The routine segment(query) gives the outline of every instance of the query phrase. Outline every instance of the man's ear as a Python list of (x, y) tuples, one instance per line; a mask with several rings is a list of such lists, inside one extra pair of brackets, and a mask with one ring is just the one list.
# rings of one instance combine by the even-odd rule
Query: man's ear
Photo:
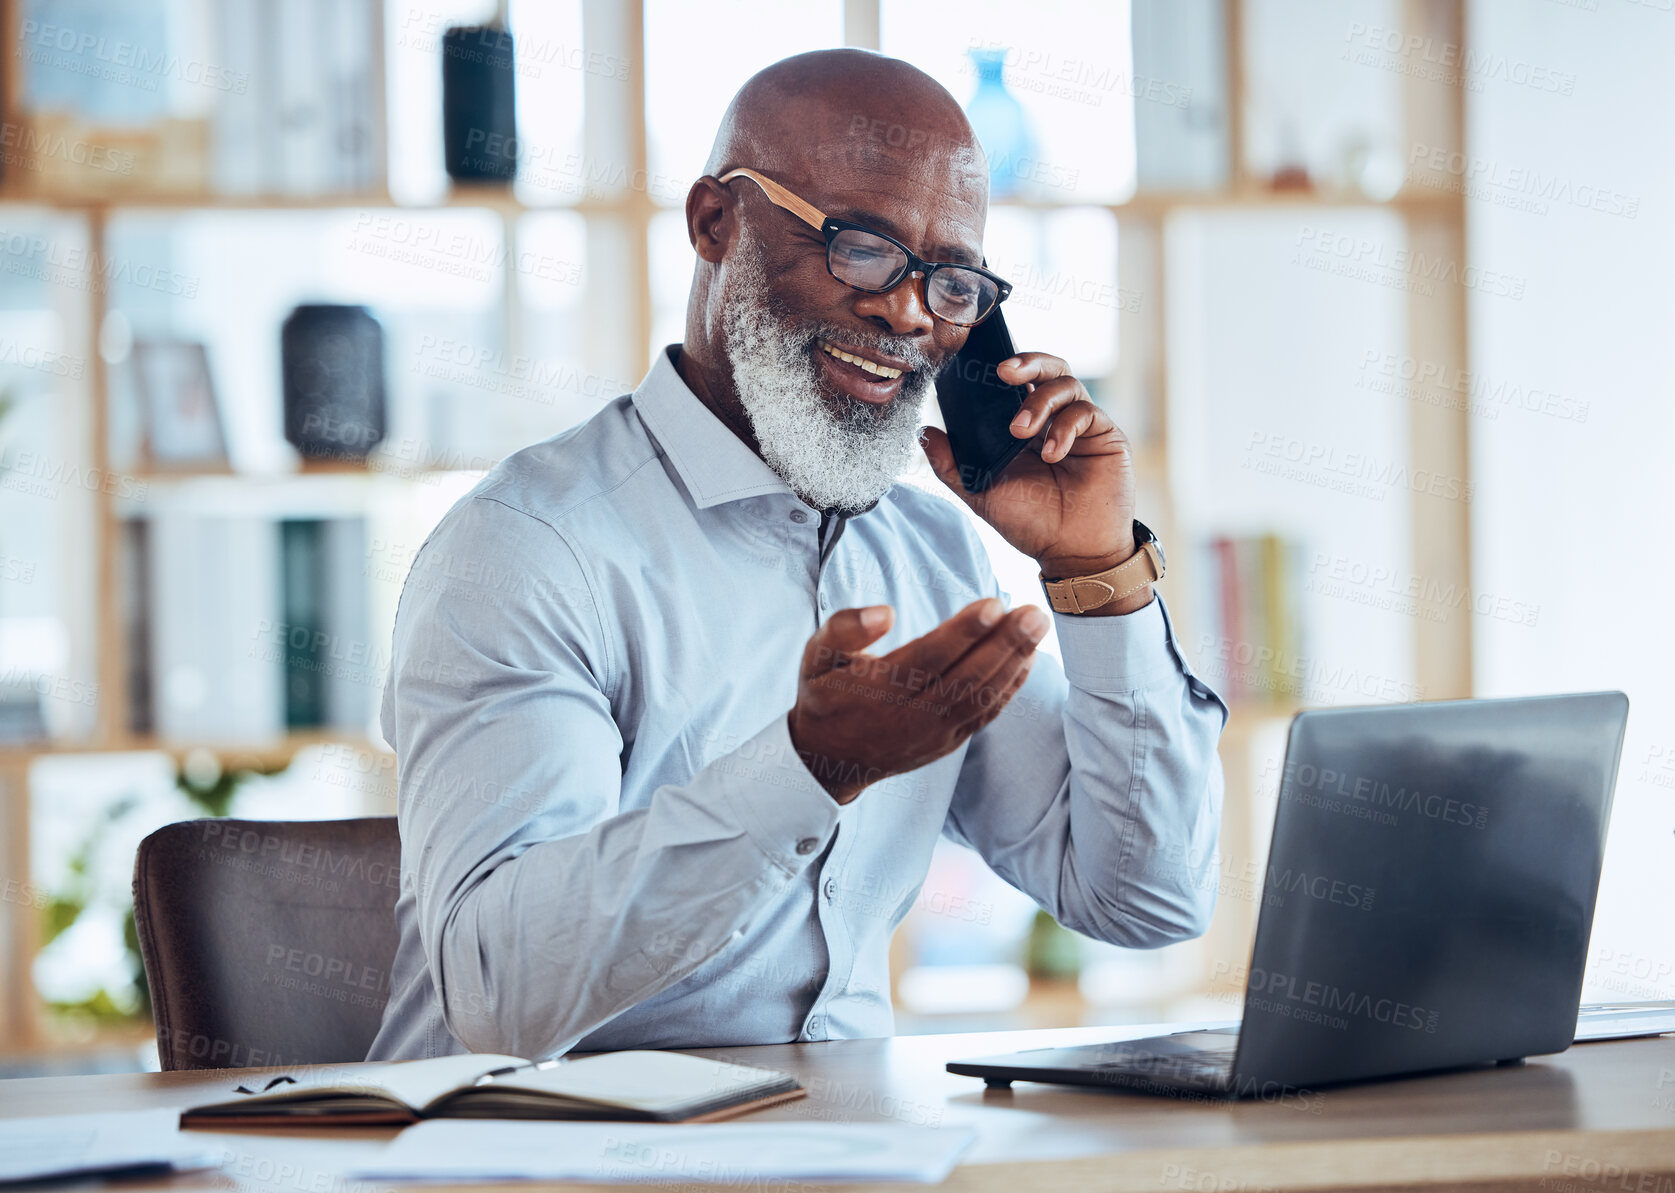
[(694, 183), (687, 197), (685, 213), (690, 241), (700, 258), (711, 263), (720, 263), (734, 235), (734, 197), (730, 190), (712, 176), (706, 174)]

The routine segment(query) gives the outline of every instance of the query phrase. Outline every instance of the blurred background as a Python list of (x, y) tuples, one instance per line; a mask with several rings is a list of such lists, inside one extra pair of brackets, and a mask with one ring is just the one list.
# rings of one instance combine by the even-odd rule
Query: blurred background
[[(541, 0), (495, 8), (460, 0), (6, 0), (0, 62), (0, 1074), (157, 1066), (128, 895), (135, 844), (159, 824), (199, 816), (330, 818), (395, 812), (394, 766), (375, 724), (395, 603), (414, 551), (443, 512), (504, 454), (573, 425), (637, 383), (657, 347), (679, 339), (693, 262), (680, 211), (729, 96), (754, 69), (793, 52), (847, 43), (916, 62), (964, 103), (991, 161), (988, 261), (1016, 286), (1006, 312), (1018, 345), (1064, 355), (1138, 445), (1142, 517), (1162, 535), (1171, 567), (1163, 591), (1196, 666), (1234, 706), (1222, 749), (1229, 780), (1214, 924), (1203, 939), (1152, 952), (1119, 951), (1058, 929), (968, 852), (945, 845), (892, 950), (900, 1031), (919, 1032), (1237, 1015), (1288, 718), (1299, 707), (1621, 687), (1633, 703), (1585, 992), (1592, 999), (1675, 998), (1671, 788), (1675, 788), (1670, 443), (1675, 130), (1667, 118), (1675, 10), (1650, 0), (962, 0)], [(1042, 603), (1032, 565), (987, 536), (1013, 602)]]

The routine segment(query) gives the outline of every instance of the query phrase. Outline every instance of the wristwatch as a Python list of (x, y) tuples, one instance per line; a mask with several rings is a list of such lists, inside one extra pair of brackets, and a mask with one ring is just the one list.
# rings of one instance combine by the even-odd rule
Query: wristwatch
[(1040, 579), (1051, 608), (1060, 613), (1084, 613), (1130, 595), (1147, 585), (1162, 579), (1165, 573), (1165, 557), (1156, 535), (1139, 520), (1133, 522), (1133, 536), (1138, 549), (1133, 556), (1114, 567), (1093, 575), (1049, 580), (1041, 572)]

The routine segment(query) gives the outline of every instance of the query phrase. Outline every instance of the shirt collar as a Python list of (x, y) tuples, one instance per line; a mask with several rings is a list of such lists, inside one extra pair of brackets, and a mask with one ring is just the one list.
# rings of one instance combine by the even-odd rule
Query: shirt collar
[(698, 508), (770, 493), (793, 493), (789, 486), (691, 391), (675, 367), (674, 354), (680, 346), (672, 345), (659, 352), (651, 370), (631, 396), (638, 413), (683, 482)]

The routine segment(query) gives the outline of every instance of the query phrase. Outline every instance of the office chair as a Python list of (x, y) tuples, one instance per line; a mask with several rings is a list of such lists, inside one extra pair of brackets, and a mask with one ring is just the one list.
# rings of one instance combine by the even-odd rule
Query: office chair
[(154, 1011), (160, 1060), (163, 1070), (246, 1067), (364, 1060), (380, 1024), (397, 944), (394, 910), (400, 882), (400, 842), (394, 816), (332, 821), (271, 822), (207, 818), (168, 825), (145, 838), (137, 852), (133, 889), (137, 932)]

